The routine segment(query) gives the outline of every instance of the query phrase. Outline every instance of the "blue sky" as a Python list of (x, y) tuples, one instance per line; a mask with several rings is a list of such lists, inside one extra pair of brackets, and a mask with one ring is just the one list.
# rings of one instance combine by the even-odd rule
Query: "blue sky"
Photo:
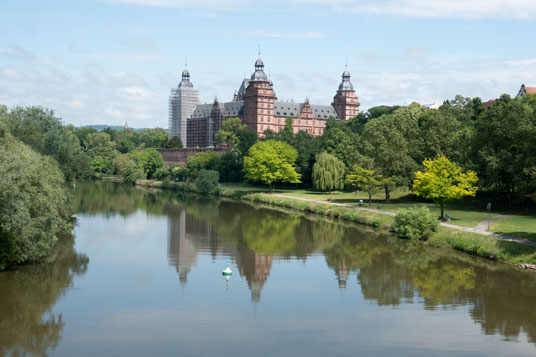
[(40, 105), (53, 109), (66, 123), (123, 125), (126, 119), (131, 127), (167, 127), (169, 91), (179, 83), (186, 58), (194, 86), (200, 90), (203, 102), (230, 100), (244, 77), (251, 75), (259, 46), (279, 100), (303, 101), (308, 96), (312, 103), (330, 104), (337, 87), (347, 59), (352, 80), (363, 109), (378, 105), (408, 104), (415, 101), (425, 104), (440, 102), (460, 94), (485, 100), (498, 97), (501, 93), (516, 94), (521, 84), (536, 86), (536, 47), (533, 42), (536, 25), (536, 0), (280, 0), (262, 2), (250, 0), (137, 0), (37, 1), (3, 1), (0, 5), (3, 20), (0, 24), (0, 102), (10, 107), (18, 105)]

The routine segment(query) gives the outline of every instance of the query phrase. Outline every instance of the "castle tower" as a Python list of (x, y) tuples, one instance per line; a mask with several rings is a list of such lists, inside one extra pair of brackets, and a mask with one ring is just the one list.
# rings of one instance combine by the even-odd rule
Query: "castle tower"
[(169, 100), (169, 123), (168, 138), (170, 139), (175, 136), (179, 137), (185, 146), (187, 142), (187, 119), (193, 112), (195, 108), (200, 102), (198, 90), (194, 89), (192, 84), (190, 81), (190, 73), (186, 68), (182, 73), (182, 80), (177, 88), (172, 88)]
[(244, 123), (247, 124), (249, 130), (256, 131), (259, 135), (266, 129), (274, 123), (274, 103), (277, 99), (272, 88), (271, 82), (265, 73), (263, 61), (259, 58), (255, 64), (255, 72), (252, 74), (244, 95)]
[(350, 74), (346, 69), (342, 75), (342, 81), (339, 86), (337, 93), (334, 97), (332, 105), (337, 113), (337, 114), (341, 120), (347, 120), (358, 115), (359, 109), (360, 104), (357, 96), (350, 81)]

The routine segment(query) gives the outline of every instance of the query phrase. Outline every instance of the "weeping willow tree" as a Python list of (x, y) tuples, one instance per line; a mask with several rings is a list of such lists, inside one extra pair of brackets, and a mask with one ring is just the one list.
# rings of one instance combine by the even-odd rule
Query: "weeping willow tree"
[(315, 189), (322, 191), (329, 191), (330, 194), (332, 190), (343, 189), (344, 187), (344, 178), (345, 166), (343, 162), (333, 155), (326, 152), (322, 152), (317, 155), (316, 162), (313, 168), (313, 172), (312, 179)]

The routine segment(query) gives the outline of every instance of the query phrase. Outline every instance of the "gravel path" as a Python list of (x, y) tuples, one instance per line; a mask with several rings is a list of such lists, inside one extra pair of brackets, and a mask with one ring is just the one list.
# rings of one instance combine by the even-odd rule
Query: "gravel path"
[[(528, 246), (536, 246), (536, 242), (530, 241), (525, 239), (508, 236), (487, 231), (488, 221), (492, 222), (508, 215), (499, 215), (478, 224), (477, 226), (472, 228), (468, 227), (464, 227), (448, 223), (442, 222), (439, 225), (446, 227), (463, 231), (475, 233), (494, 237), (506, 241), (514, 242)], [(393, 216), (395, 216), (395, 213), (378, 209), (369, 208), (356, 205), (351, 205), (340, 203), (298, 197), (281, 194), (271, 194), (274, 196), (285, 198), (290, 198), (305, 201), (323, 204), (328, 204), (336, 206), (352, 208), (354, 209), (373, 212)]]

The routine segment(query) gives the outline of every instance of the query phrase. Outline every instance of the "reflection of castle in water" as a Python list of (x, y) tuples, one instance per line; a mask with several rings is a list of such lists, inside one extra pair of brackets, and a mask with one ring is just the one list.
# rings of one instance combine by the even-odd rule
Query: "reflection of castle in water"
[(168, 244), (167, 251), (169, 264), (177, 269), (181, 285), (186, 285), (188, 275), (193, 267), (197, 265), (198, 253), (209, 252), (214, 258), (219, 254), (234, 257), (238, 266), (240, 275), (245, 277), (251, 291), (252, 301), (256, 303), (260, 300), (261, 291), (267, 279), (271, 269), (272, 257), (258, 254), (241, 244), (235, 247), (227, 246), (222, 243), (219, 235), (210, 223), (202, 220), (187, 212), (185, 207), (168, 214)]
[(241, 275), (245, 275), (248, 285), (251, 290), (252, 297), (252, 301), (256, 303), (260, 300), (260, 294), (270, 272), (272, 264), (272, 257), (268, 256), (260, 255), (246, 248), (240, 250), (238, 262)]

